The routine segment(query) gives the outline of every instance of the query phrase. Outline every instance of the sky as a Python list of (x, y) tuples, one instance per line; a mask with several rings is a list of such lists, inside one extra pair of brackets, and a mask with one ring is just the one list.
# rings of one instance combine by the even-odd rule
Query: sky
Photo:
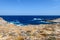
[(0, 0), (0, 15), (60, 15), (60, 0)]

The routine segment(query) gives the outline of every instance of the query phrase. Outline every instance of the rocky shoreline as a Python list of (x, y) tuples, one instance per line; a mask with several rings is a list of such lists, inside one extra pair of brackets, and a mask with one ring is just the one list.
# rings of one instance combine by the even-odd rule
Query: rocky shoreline
[(19, 26), (12, 24), (9, 23), (2, 18), (0, 18), (0, 40), (60, 40), (60, 24), (47, 24), (35, 25), (31, 25), (23, 26)]

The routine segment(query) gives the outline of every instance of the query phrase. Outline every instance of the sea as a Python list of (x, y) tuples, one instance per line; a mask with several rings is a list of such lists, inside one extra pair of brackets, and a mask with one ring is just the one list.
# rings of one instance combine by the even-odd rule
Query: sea
[(33, 14), (32, 16), (30, 15), (26, 16), (28, 15), (23, 16), (25, 15), (19, 15), (13, 16), (15, 15), (10, 16), (9, 14), (9, 16), (5, 15), (6, 16), (1, 15), (3, 16), (0, 16), (2, 18), (8, 22), (16, 25), (34, 25), (47, 24), (52, 24), (52, 22), (47, 22), (47, 20), (51, 20), (55, 19), (60, 18), (60, 16), (56, 16), (46, 15), (45, 16), (41, 15), (37, 16), (37, 15), (34, 16)]

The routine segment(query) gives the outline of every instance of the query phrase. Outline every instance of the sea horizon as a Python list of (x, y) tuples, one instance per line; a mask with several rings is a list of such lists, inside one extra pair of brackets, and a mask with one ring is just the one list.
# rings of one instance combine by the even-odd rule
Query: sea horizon
[(1, 15), (0, 17), (7, 21), (8, 22), (18, 25), (28, 25), (29, 24), (34, 25), (47, 24), (53, 24), (51, 22), (47, 22), (47, 20), (51, 20), (60, 18), (60, 16), (41, 16), (43, 15), (40, 16), (36, 16), (38, 15), (34, 16), (29, 15), (31, 16), (24, 15), (26, 16), (23, 15), (19, 16), (13, 15), (15, 16), (11, 16), (7, 15), (9, 16), (4, 15), (6, 16)]

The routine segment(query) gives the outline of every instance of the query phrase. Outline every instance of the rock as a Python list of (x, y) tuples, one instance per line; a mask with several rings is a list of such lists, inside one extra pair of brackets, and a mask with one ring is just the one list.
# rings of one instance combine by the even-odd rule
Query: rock
[(58, 19), (48, 20), (46, 21), (50, 22), (55, 22), (60, 23), (60, 18), (56, 18)]
[(3, 25), (3, 26), (7, 25), (8, 22), (4, 20), (4, 19), (0, 17), (0, 26)]

